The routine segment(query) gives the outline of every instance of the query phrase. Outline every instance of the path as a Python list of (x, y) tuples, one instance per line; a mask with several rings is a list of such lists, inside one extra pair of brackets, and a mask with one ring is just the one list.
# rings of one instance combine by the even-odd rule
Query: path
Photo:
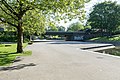
[[(35, 43), (31, 46), (28, 46), (27, 49), (29, 49), (33, 51), (33, 55), (28, 57), (22, 57), (24, 58), (20, 61), (13, 64), (13, 66), (20, 67), (16, 65), (24, 64), (24, 66), (22, 66), (22, 68), (16, 68), (12, 70), (0, 71), (0, 80), (120, 80), (120, 58), (115, 57), (101, 54), (101, 53), (92, 52), (92, 51), (81, 50), (79, 47), (78, 42), (77, 43), (73, 43), (67, 42), (69, 43), (63, 42), (37, 42), (39, 43)], [(36, 65), (29, 65), (30, 63), (34, 64)], [(84, 43), (83, 44), (84, 46)]]

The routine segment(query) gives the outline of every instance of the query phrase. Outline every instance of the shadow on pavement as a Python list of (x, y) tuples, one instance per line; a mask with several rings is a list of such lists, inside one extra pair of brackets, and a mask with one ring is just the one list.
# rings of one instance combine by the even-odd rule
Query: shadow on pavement
[(0, 67), (0, 71), (7, 71), (10, 70), (8, 71), (15, 70), (19, 70), (25, 68), (25, 67), (36, 66), (36, 64), (32, 63), (28, 63), (30, 64), (20, 64), (16, 66), (6, 67)]

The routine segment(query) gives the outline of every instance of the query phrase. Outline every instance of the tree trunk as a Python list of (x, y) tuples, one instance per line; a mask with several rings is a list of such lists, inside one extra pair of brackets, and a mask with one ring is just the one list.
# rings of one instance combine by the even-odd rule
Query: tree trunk
[(30, 39), (28, 40), (32, 41), (32, 35), (30, 33)]
[(22, 53), (23, 51), (23, 33), (22, 24), (21, 20), (22, 22), (21, 18), (18, 23), (17, 32), (18, 32), (17, 37), (17, 53)]

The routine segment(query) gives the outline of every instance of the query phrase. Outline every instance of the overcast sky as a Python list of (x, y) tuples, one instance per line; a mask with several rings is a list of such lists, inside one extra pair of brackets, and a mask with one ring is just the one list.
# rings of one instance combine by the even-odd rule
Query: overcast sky
[[(117, 1), (118, 4), (120, 4), (120, 0), (92, 0), (84, 6), (87, 6), (85, 8), (88, 14), (90, 11), (91, 8), (92, 10), (92, 6), (96, 4), (97, 3), (103, 2), (106, 1)], [(73, 20), (69, 22), (69, 21), (66, 23), (63, 22), (65, 21), (61, 21), (59, 25), (61, 25), (67, 28), (70, 24), (77, 22), (78, 22), (78, 19), (73, 19)]]

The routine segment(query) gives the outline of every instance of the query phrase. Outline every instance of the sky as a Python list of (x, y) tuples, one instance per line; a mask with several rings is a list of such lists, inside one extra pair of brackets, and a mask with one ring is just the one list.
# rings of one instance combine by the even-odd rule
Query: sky
[[(98, 3), (106, 1), (117, 1), (118, 4), (120, 4), (120, 0), (91, 0), (90, 2), (85, 5), (85, 9), (88, 15), (90, 13), (90, 9), (92, 9), (92, 5), (93, 6), (97, 3)], [(59, 26), (64, 26), (66, 29), (70, 24), (80, 21), (78, 19), (74, 19), (71, 21), (67, 21), (67, 23), (64, 23), (63, 19), (62, 21), (60, 21)]]

